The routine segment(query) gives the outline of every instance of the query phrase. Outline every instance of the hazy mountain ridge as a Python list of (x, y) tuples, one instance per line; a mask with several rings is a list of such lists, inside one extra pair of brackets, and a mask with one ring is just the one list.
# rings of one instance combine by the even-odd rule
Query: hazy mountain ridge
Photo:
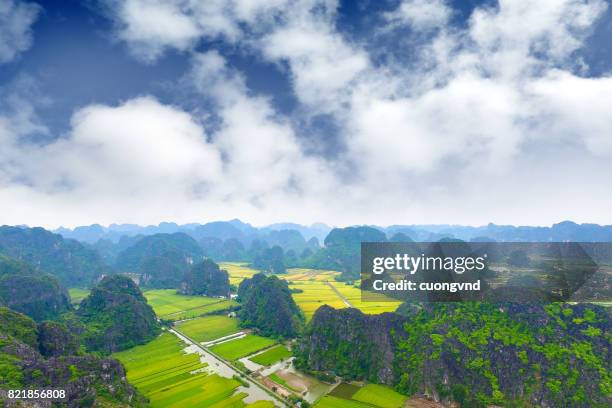
[[(89, 243), (94, 243), (101, 239), (118, 242), (121, 237), (145, 236), (160, 233), (184, 232), (198, 241), (205, 237), (210, 237), (224, 240), (234, 238), (248, 246), (254, 239), (269, 240), (269, 245), (275, 245), (272, 232), (287, 230), (296, 231), (307, 241), (314, 237), (321, 243), (334, 228), (321, 223), (317, 223), (307, 226), (294, 223), (279, 223), (259, 228), (238, 220), (218, 221), (203, 224), (180, 224), (164, 222), (156, 226), (140, 226), (132, 224), (115, 224), (105, 227), (96, 224), (89, 226), (80, 226), (73, 229), (61, 228), (52, 231), (65, 237)], [(399, 224), (387, 226), (367, 225), (385, 233), (389, 239), (396, 233), (401, 232), (416, 241), (430, 241), (446, 237), (467, 240), (471, 240), (485, 237), (499, 241), (581, 241), (585, 242), (596, 241), (612, 242), (612, 225), (603, 225), (587, 223), (578, 224), (568, 220), (549, 226), (522, 226), (489, 224), (482, 226), (473, 226), (438, 224)]]
[(3, 226), (0, 229), (0, 253), (19, 261), (27, 262), (36, 270), (50, 273), (59, 279), (64, 285), (88, 285), (99, 276), (109, 272), (110, 268), (105, 265), (97, 251), (87, 247), (80, 242), (72, 239), (68, 239), (39, 227), (31, 228)]

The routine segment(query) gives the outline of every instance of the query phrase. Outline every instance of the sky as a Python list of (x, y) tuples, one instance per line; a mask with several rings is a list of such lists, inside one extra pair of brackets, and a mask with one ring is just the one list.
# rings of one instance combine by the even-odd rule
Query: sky
[(120, 223), (155, 224), (164, 221), (187, 223), (239, 218), (258, 226), (278, 222), (352, 224), (482, 224), (547, 225), (565, 220), (612, 225), (612, 9), (606, 0), (503, 0), (499, 1), (393, 0), (334, 1), (330, 0), (132, 0), (44, 1), (0, 0), (0, 224), (23, 224), (49, 227)]

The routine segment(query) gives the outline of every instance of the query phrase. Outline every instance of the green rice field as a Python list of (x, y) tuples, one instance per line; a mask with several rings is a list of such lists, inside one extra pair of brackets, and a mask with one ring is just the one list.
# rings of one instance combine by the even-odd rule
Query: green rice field
[(362, 387), (343, 383), (338, 386), (329, 394), (320, 399), (314, 406), (317, 408), (362, 408), (366, 407), (391, 408), (399, 408), (404, 406), (408, 397), (398, 393), (389, 387), (376, 384), (368, 384)]
[(370, 405), (364, 404), (357, 401), (339, 398), (330, 395), (326, 395), (316, 402), (313, 406), (313, 408), (372, 408)]
[(238, 285), (243, 280), (251, 277), (260, 271), (248, 267), (246, 263), (236, 262), (225, 262), (219, 264), (220, 269), (226, 270), (229, 275), (230, 284)]
[(236, 360), (254, 353), (275, 344), (274, 340), (252, 334), (248, 334), (247, 336), (237, 339), (225, 342), (211, 347), (210, 350), (222, 357), (228, 360)]
[(77, 305), (86, 297), (87, 297), (90, 292), (90, 290), (88, 289), (76, 288), (69, 288), (68, 290), (72, 305)]
[(287, 389), (299, 393), (299, 390), (295, 388), (288, 384), (285, 380), (280, 377), (275, 373), (273, 373), (268, 376), (271, 380)]
[(292, 295), (297, 305), (303, 312), (307, 320), (309, 320), (317, 309), (323, 305), (328, 305), (337, 309), (346, 307), (345, 303), (342, 300), (325, 282), (317, 281), (292, 281), (289, 286), (290, 289), (298, 289), (303, 292), (297, 293), (293, 293)]
[(183, 352), (185, 345), (181, 340), (169, 333), (165, 333), (156, 339), (144, 345), (114, 354), (126, 367), (128, 380), (150, 399), (152, 408), (175, 407), (180, 406), (188, 407), (241, 408), (246, 406), (260, 408), (270, 408), (274, 405), (268, 401), (259, 401), (250, 405), (243, 402), (246, 393), (235, 392), (241, 383), (233, 379), (221, 377), (216, 374), (209, 374), (203, 371), (193, 372), (202, 369), (207, 365), (200, 362), (199, 354), (187, 354)]
[(356, 392), (352, 397), (353, 400), (369, 404), (383, 408), (396, 408), (403, 407), (407, 399), (407, 397), (386, 386), (375, 384), (367, 384)]
[(198, 342), (205, 342), (229, 335), (239, 331), (238, 323), (238, 319), (234, 318), (230, 318), (224, 315), (213, 315), (209, 316), (205, 316), (181, 322), (176, 325), (176, 329), (183, 333), (192, 339)]
[(264, 366), (268, 366), (279, 361), (287, 358), (291, 356), (291, 352), (283, 345), (279, 345), (266, 350), (266, 351), (249, 359), (253, 362)]
[(352, 306), (359, 309), (364, 313), (369, 314), (378, 314), (386, 312), (392, 312), (396, 310), (402, 302), (388, 297), (382, 294), (372, 293), (367, 295), (370, 300), (380, 300), (378, 301), (362, 301), (362, 296), (360, 288), (353, 285), (348, 285), (343, 282), (333, 281), (335, 282), (330, 282), (342, 296), (347, 299)]
[(160, 289), (158, 290), (150, 290), (143, 292), (148, 302), (160, 318), (174, 321), (197, 317), (209, 313), (230, 308), (237, 305), (236, 301), (225, 299), (215, 298), (200, 296), (189, 296), (177, 294), (175, 289)]

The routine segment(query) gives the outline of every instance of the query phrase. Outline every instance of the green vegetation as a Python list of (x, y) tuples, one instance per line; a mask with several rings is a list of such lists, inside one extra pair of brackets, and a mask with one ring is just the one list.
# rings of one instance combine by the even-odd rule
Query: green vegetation
[(249, 359), (253, 362), (264, 366), (268, 366), (279, 361), (287, 358), (291, 356), (291, 352), (283, 345), (279, 345), (266, 350), (266, 351)]
[(317, 309), (323, 305), (327, 305), (336, 308), (342, 308), (346, 307), (345, 303), (341, 299), (326, 282), (314, 280), (299, 281), (291, 279), (290, 289), (299, 289), (302, 291), (298, 293), (292, 293), (292, 297), (303, 312), (307, 320), (310, 320)]
[[(591, 406), (605, 406), (605, 393), (611, 389), (610, 376), (610, 362), (607, 357), (608, 349), (602, 336), (601, 325), (607, 318), (604, 311), (584, 305), (568, 305), (552, 304), (542, 307), (519, 305), (507, 305), (504, 310), (496, 305), (481, 303), (468, 303), (453, 305), (438, 305), (434, 308), (418, 312), (406, 327), (407, 338), (400, 342), (398, 358), (403, 372), (399, 386), (407, 392), (414, 392), (422, 388), (419, 384), (441, 381), (434, 378), (423, 378), (421, 373), (425, 365), (443, 355), (454, 356), (457, 360), (454, 370), (461, 375), (451, 379), (452, 388), (439, 387), (438, 392), (448, 393), (465, 404), (482, 405), (492, 404), (505, 405), (512, 401), (508, 396), (515, 393), (514, 388), (501, 388), (500, 375), (507, 385), (507, 378), (513, 378), (513, 387), (527, 386), (523, 398), (528, 399), (532, 393), (544, 393), (546, 399), (557, 405), (574, 398), (584, 401), (590, 401)], [(501, 353), (513, 353), (508, 355), (514, 362), (501, 361), (487, 350), (494, 346)], [(508, 364), (516, 368), (513, 373), (502, 371)], [(461, 357), (468, 354), (472, 357), (466, 361)], [(586, 373), (590, 373), (590, 379), (586, 379)], [(546, 379), (543, 383), (538, 378)]]
[(269, 338), (262, 337), (248, 333), (245, 337), (221, 343), (211, 347), (211, 351), (228, 360), (237, 360), (241, 358), (273, 345), (275, 341)]
[(210, 375), (201, 371), (192, 375), (194, 371), (203, 369), (206, 365), (201, 363), (198, 354), (184, 354), (182, 350), (185, 344), (172, 334), (164, 333), (159, 337), (145, 345), (135, 347), (129, 350), (113, 354), (126, 366), (128, 380), (150, 399), (152, 407), (167, 407), (180, 404), (184, 406), (192, 406), (197, 403), (203, 406), (209, 406), (230, 397), (239, 385), (236, 380), (222, 378), (216, 375)]
[(262, 271), (277, 274), (282, 274), (286, 272), (286, 268), (284, 262), (284, 250), (279, 246), (273, 246), (270, 248), (263, 248), (254, 255), (252, 265), (253, 267)]
[(392, 408), (399, 408), (404, 406), (408, 397), (400, 394), (389, 387), (382, 385), (372, 384), (368, 384), (360, 388), (359, 386), (343, 383), (338, 386), (330, 393), (317, 402), (313, 407), (324, 408), (362, 408), (369, 407)]
[(344, 282), (337, 282), (341, 272), (296, 268), (288, 270), (287, 274), (280, 277), (287, 281), (294, 300), (304, 314), (308, 322), (317, 309), (323, 305), (327, 305), (338, 309), (348, 307), (342, 298), (347, 300), (352, 306), (367, 314), (377, 314), (394, 311), (402, 302), (387, 297), (381, 294), (371, 294), (372, 301), (362, 301), (361, 292), (358, 286), (351, 285)]
[(144, 237), (120, 253), (117, 258), (115, 268), (120, 272), (131, 272), (141, 274), (141, 285), (146, 287), (159, 288), (178, 288), (193, 263), (202, 259), (203, 253), (198, 243), (191, 237), (184, 233), (177, 233), (169, 234), (161, 233)]
[(230, 282), (230, 284), (235, 285), (239, 285), (243, 280), (251, 277), (259, 272), (258, 270), (248, 267), (246, 263), (236, 262), (226, 262), (218, 264), (220, 268), (228, 271)]
[(201, 262), (194, 264), (191, 268), (185, 275), (184, 279), (181, 283), (179, 293), (187, 295), (225, 296), (229, 296), (230, 290), (228, 272), (220, 269), (216, 263), (209, 259), (206, 259)]
[(144, 294), (149, 304), (161, 319), (174, 321), (192, 318), (212, 313), (215, 313), (235, 307), (238, 305), (235, 301), (231, 300), (199, 296), (189, 296), (177, 294), (176, 290), (172, 289), (159, 289), (155, 290), (146, 290)]
[(371, 405), (361, 403), (357, 401), (344, 399), (335, 397), (330, 395), (326, 395), (315, 403), (312, 408), (371, 408)]
[(234, 318), (230, 318), (223, 315), (213, 315), (211, 316), (206, 316), (185, 321), (177, 324), (177, 329), (192, 339), (198, 342), (205, 342), (226, 336), (235, 333), (239, 331), (238, 320)]
[(69, 288), (68, 290), (71, 301), (71, 302), (74, 306), (78, 306), (83, 299), (89, 295), (90, 291), (89, 289), (75, 288)]
[(356, 392), (351, 399), (383, 408), (398, 408), (403, 407), (407, 397), (386, 386), (374, 384), (367, 384)]
[(152, 408), (184, 406), (241, 408), (246, 406), (262, 408), (269, 408), (273, 405), (267, 401), (258, 401), (253, 404), (247, 405), (242, 401), (246, 394), (235, 392), (242, 382), (232, 378), (225, 378), (215, 374), (210, 374), (205, 371), (206, 364), (200, 362), (199, 354), (184, 354), (185, 344), (172, 334), (164, 333), (153, 341), (113, 355), (126, 365), (128, 380), (150, 399)]
[(78, 241), (64, 238), (60, 235), (52, 233), (42, 228), (31, 228), (0, 226), (0, 253), (31, 265), (35, 265), (36, 269), (53, 275), (63, 284), (67, 286), (86, 286), (93, 282), (100, 275), (109, 272), (109, 268), (103, 263), (97, 252), (86, 247)]
[(242, 306), (239, 312), (239, 316), (243, 327), (253, 327), (266, 336), (295, 337), (303, 325), (304, 318), (292, 297), (287, 282), (280, 279), (275, 276), (266, 276), (262, 274), (258, 274), (249, 279), (244, 280), (239, 287), (238, 294)]
[(306, 267), (318, 269), (337, 270), (342, 271), (341, 280), (353, 280), (358, 279), (360, 271), (360, 256), (361, 242), (383, 242), (387, 240), (386, 236), (382, 231), (370, 227), (363, 226), (359, 227), (335, 228), (327, 235), (324, 242), (326, 246), (299, 263)]
[[(366, 316), (353, 309), (336, 310), (326, 307), (319, 308), (295, 349), (296, 366), (314, 373), (326, 373), (391, 385), (405, 395), (435, 393), (444, 399), (457, 402), (462, 406), (479, 407), (490, 405), (513, 406), (530, 406), (541, 400), (552, 406), (565, 406), (569, 400), (576, 406), (603, 407), (607, 405), (607, 397), (612, 389), (610, 377), (608, 314), (605, 308), (586, 304), (551, 304), (547, 305), (515, 303), (498, 304), (466, 302), (452, 303), (412, 304), (402, 308), (403, 316), (396, 314)], [(362, 395), (360, 400), (375, 403), (370, 400)]]
[(125, 349), (147, 342), (159, 334), (160, 327), (155, 314), (138, 288), (131, 279), (120, 275), (112, 275), (104, 278), (81, 303), (76, 313), (86, 328), (81, 338), (88, 350), (108, 353)]
[[(124, 369), (118, 361), (110, 359), (103, 359), (90, 355), (85, 355), (78, 350), (78, 342), (74, 336), (68, 332), (65, 326), (56, 322), (43, 322), (38, 325), (30, 318), (6, 308), (0, 308), (0, 389), (37, 389), (46, 388), (66, 390), (66, 406), (127, 406), (140, 407), (144, 405), (144, 400), (125, 379)], [(5, 401), (0, 394), (0, 406), (5, 406)]]
[(346, 399), (351, 399), (356, 392), (361, 388), (356, 385), (343, 382), (336, 386), (328, 395)]
[(35, 322), (30, 318), (20, 313), (15, 312), (5, 307), (0, 307), (0, 333), (18, 340), (32, 347), (37, 347), (37, 327)]
[(72, 309), (68, 294), (65, 289), (61, 287), (57, 279), (52, 275), (35, 270), (32, 266), (0, 254), (0, 306), (4, 305), (14, 310), (27, 315), (37, 321), (58, 318), (60, 314)]
[(295, 392), (299, 392), (300, 391), (296, 389), (288, 384), (285, 380), (275, 373), (273, 373), (268, 376), (271, 380), (287, 389)]

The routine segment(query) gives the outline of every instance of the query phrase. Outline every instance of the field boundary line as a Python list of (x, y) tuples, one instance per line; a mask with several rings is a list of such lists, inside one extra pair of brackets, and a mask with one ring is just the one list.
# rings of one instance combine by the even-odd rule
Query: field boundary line
[(346, 306), (350, 308), (354, 308), (354, 306), (349, 302), (347, 298), (346, 298), (338, 291), (336, 287), (329, 282), (327, 281), (324, 282), (340, 297), (340, 298), (345, 304)]
[(288, 404), (276, 394), (270, 390), (250, 375), (238, 368), (229, 361), (215, 353), (210, 350), (175, 328), (172, 328), (168, 330), (174, 334), (180, 339), (184, 341), (181, 337), (188, 340), (193, 345), (199, 348), (205, 352), (211, 355), (229, 367), (234, 371), (239, 374), (244, 375), (247, 379), (249, 381), (266, 393), (268, 395), (280, 403), (282, 407), (288, 407)]

